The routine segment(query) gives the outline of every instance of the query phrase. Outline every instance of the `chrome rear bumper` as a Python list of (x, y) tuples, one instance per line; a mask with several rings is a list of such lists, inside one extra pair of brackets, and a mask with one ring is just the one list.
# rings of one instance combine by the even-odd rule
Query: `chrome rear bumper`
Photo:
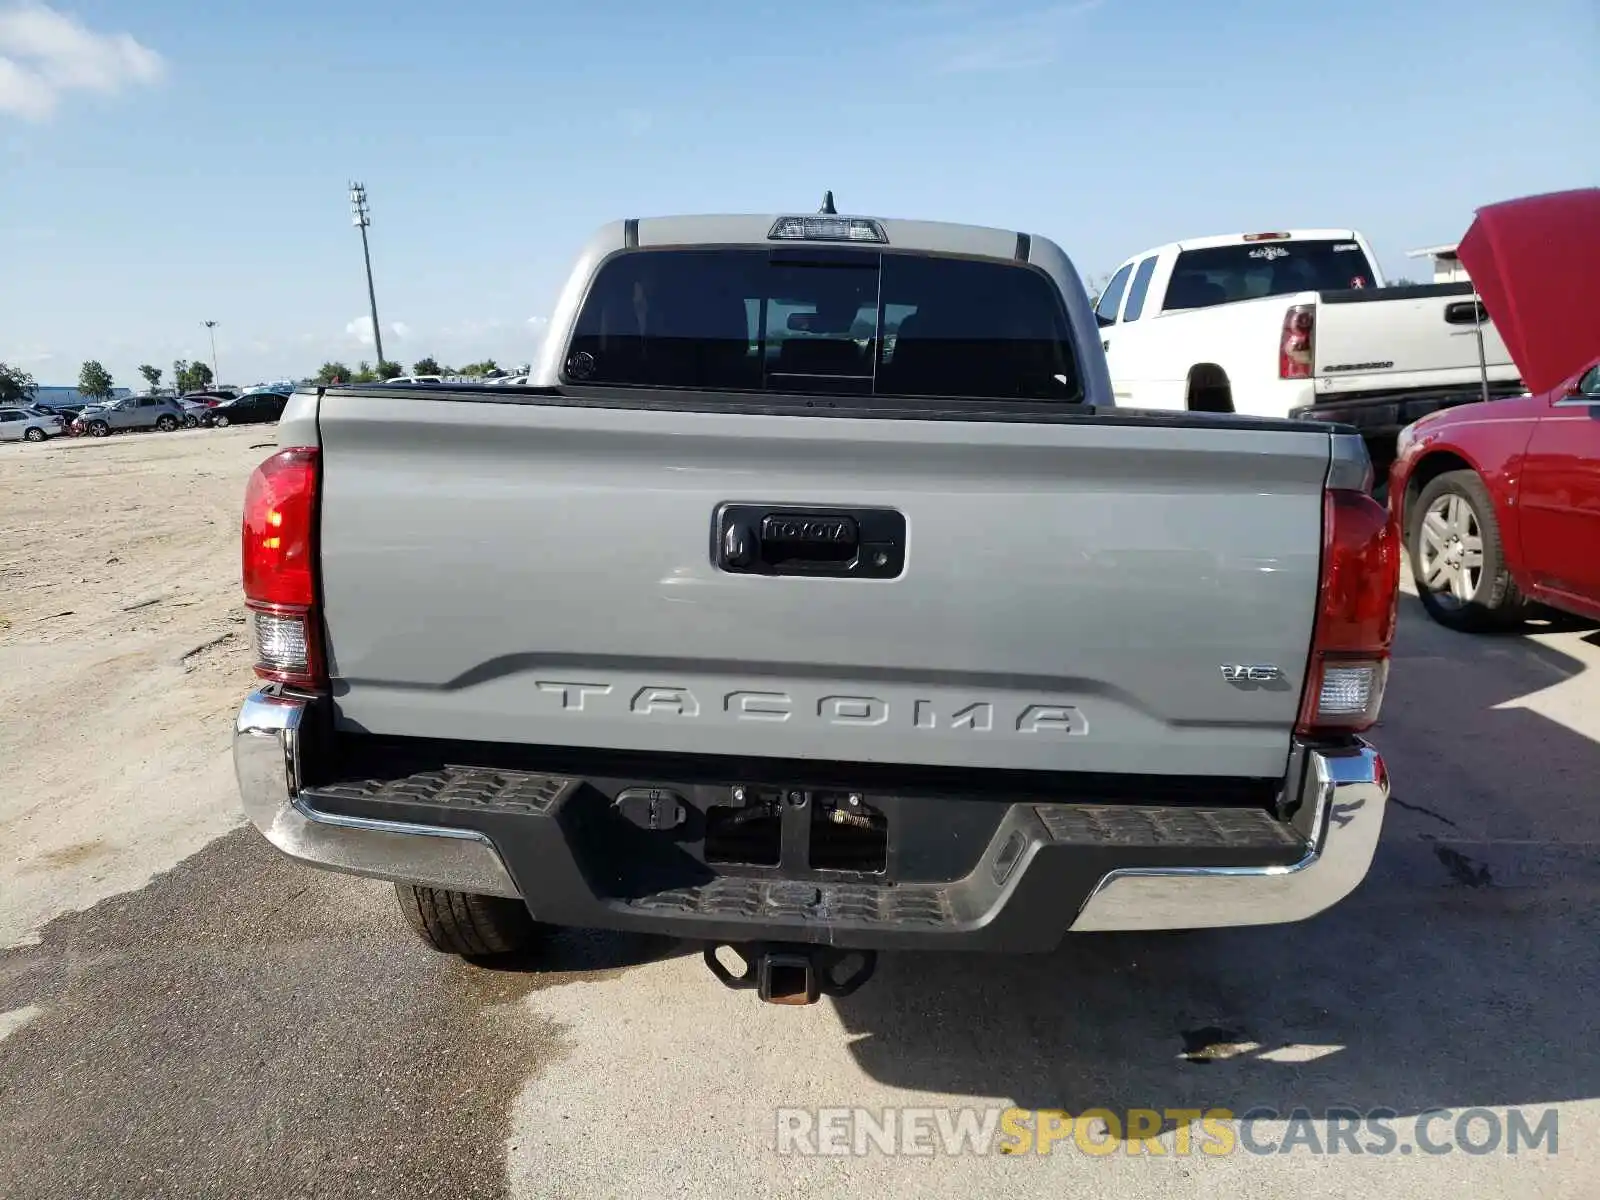
[[(1063, 914), (1059, 906), (1027, 915), (1052, 944), (1065, 931), (1153, 930), (1257, 925), (1299, 921), (1326, 909), (1351, 892), (1366, 875), (1380, 837), (1390, 784), (1380, 755), (1362, 742), (1335, 748), (1297, 747), (1290, 759), (1288, 791), (1300, 797), (1290, 823), (1306, 844), (1305, 856), (1288, 865), (1240, 867), (1122, 867), (1107, 872), (1086, 894), (1078, 890)], [(472, 893), (517, 897), (522, 895), (494, 842), (476, 830), (322, 812), (306, 801), (301, 786), (302, 727), (311, 701), (268, 686), (250, 695), (239, 713), (234, 738), (235, 765), (245, 814), (272, 844), (287, 855), (331, 870)], [(1013, 897), (1026, 870), (1019, 870), (993, 911), (962, 929), (930, 933), (928, 943), (954, 946), (969, 934), (980, 942), (985, 929)], [(592, 913), (605, 920), (613, 910), (596, 902)]]
[(238, 716), (234, 737), (235, 768), (245, 815), (276, 848), (293, 858), (336, 871), (472, 893), (521, 897), (497, 851), (484, 834), (462, 829), (349, 817), (320, 812), (306, 804), (300, 796), (301, 729), (310, 701), (265, 687), (249, 695)]
[(1299, 921), (1323, 911), (1353, 891), (1366, 875), (1379, 842), (1389, 790), (1387, 770), (1377, 750), (1360, 743), (1340, 749), (1296, 748), (1288, 778), (1299, 781), (1301, 802), (1291, 822), (1307, 843), (1307, 855), (1292, 866), (1152, 870), (1126, 867), (1109, 873), (1092, 893), (1072, 925), (1072, 931), (1153, 930), (1254, 925)]

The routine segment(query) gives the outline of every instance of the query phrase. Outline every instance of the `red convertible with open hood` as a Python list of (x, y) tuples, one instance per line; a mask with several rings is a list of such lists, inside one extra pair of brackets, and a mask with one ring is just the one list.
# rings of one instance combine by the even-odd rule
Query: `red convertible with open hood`
[(1522, 375), (1527, 395), (1433, 412), (1402, 431), (1390, 479), (1390, 509), (1401, 525), (1419, 596), (1432, 617), (1452, 629), (1481, 630), (1516, 624), (1534, 602), (1600, 620), (1600, 189), (1584, 189), (1518, 199), (1482, 208), (1459, 247), (1459, 255)]

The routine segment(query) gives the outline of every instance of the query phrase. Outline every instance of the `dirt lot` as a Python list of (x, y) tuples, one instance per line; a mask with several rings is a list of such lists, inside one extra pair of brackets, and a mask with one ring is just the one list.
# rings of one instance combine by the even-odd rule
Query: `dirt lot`
[(270, 450), (274, 430), (266, 427), (0, 446), (0, 752), (7, 783), (0, 797), (0, 948), (30, 936), (45, 918), (139, 886), (172, 863), (172, 852), (196, 851), (238, 821), (234, 810), (217, 802), (229, 794), (231, 775), (227, 727), (249, 680), (245, 626), (236, 570), (239, 507), (248, 473)]

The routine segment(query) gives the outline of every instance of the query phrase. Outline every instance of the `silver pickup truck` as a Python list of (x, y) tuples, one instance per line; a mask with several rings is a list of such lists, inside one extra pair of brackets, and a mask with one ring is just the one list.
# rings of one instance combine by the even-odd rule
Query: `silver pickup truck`
[(796, 214), (627, 220), (603, 227), (584, 250), (555, 308), (541, 362), (528, 386), (337, 386), (295, 393), (245, 499), (242, 574), (264, 683), (238, 715), (234, 753), (246, 814), (277, 848), (314, 865), (394, 881), (409, 922), (435, 948), (468, 956), (531, 952), (554, 926), (651, 931), (697, 941), (720, 980), (772, 1002), (805, 1003), (860, 986), (881, 948), (1048, 951), (1068, 932), (1251, 925), (1309, 918), (1363, 879), (1379, 836), (1389, 786), (1380, 756), (1357, 736), (1377, 719), (1394, 625), (1399, 542), (1377, 502), (1361, 438), (1335, 425), (1196, 413), (1119, 413), (1081, 278), (1060, 248), (1036, 235), (939, 223)]

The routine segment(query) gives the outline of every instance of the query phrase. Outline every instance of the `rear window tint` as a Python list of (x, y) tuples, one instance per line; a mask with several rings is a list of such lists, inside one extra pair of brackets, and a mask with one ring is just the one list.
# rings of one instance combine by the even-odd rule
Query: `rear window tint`
[(1349, 240), (1297, 240), (1230, 245), (1183, 251), (1176, 261), (1163, 306), (1166, 310), (1202, 308), (1221, 303), (1306, 291), (1339, 290), (1373, 286), (1373, 270), (1359, 244)]
[(1004, 398), (1076, 402), (1082, 397), (1066, 319), (1057, 289), (1047, 276), (1025, 265), (878, 251), (787, 247), (780, 249), (640, 250), (617, 255), (601, 268), (577, 321), (563, 371), (569, 382), (596, 385), (924, 397)]

